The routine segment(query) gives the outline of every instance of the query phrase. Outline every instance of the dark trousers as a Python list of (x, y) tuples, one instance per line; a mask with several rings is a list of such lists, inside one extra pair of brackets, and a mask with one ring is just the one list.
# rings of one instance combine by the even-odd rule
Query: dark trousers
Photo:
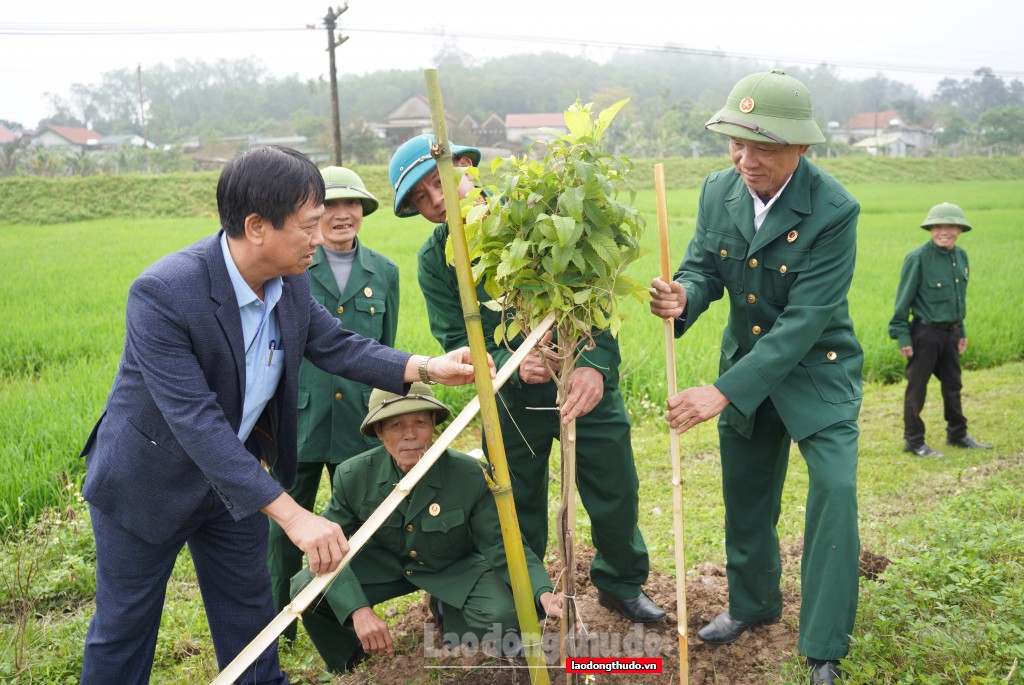
[[(488, 569), (477, 581), (460, 608), (441, 602), (444, 634), (426, 642), (439, 648), (443, 644), (452, 647), (462, 644), (474, 644), (482, 648), (481, 639), (505, 640), (506, 631), (518, 631), (518, 620), (511, 588), (501, 580), (493, 570)], [(302, 619), (307, 632), (330, 672), (337, 673), (345, 672), (360, 645), (348, 608), (350, 604), (348, 596), (335, 601), (330, 588), (303, 612)], [(415, 592), (421, 589), (404, 579), (379, 582), (361, 582), (361, 587), (370, 607), (387, 600)], [(293, 594), (297, 595), (314, 577), (307, 569), (293, 578)], [(490, 655), (501, 655), (497, 647)]]
[[(859, 548), (856, 491), (859, 427), (854, 420), (831, 425), (797, 443), (807, 465), (809, 482), (805, 511), (804, 544), (801, 566), (801, 603), (798, 651), (815, 659), (839, 659), (847, 655), (858, 600)], [(781, 562), (777, 529), (792, 440), (770, 399), (758, 408), (753, 433), (749, 439), (720, 420), (719, 425), (724, 500), (726, 517), (725, 532), (730, 615), (739, 621), (757, 621), (780, 615), (784, 605), (780, 586)]]
[[(189, 523), (163, 544), (151, 544), (128, 531), (117, 519), (90, 505), (97, 554), (95, 612), (86, 636), (81, 683), (85, 685), (145, 685), (149, 682), (167, 584), (180, 549), (187, 543), (193, 560), (219, 668), (224, 669), (274, 617), (265, 558), (267, 534), (266, 518), (260, 513), (235, 522), (221, 501), (211, 493), (204, 507), (195, 513)], [(265, 650), (237, 683), (287, 685), (288, 679), (280, 669), (276, 644)]]
[[(591, 539), (596, 550), (589, 574), (594, 586), (620, 599), (636, 597), (649, 574), (648, 552), (638, 526), (639, 486), (631, 444), (630, 425), (619, 389), (606, 384), (603, 398), (592, 411), (577, 420), (577, 486), (582, 503), (591, 520)], [(555, 385), (549, 382), (502, 389), (498, 399), (499, 419), (510, 472), (517, 515), (523, 536), (538, 558), (544, 559), (548, 537), (548, 513), (549, 457), (553, 442), (559, 438), (559, 415), (557, 411), (528, 409), (555, 406)]]
[(905, 372), (907, 383), (904, 404), (904, 441), (912, 447), (921, 446), (925, 441), (925, 425), (920, 416), (925, 403), (928, 382), (932, 374), (940, 380), (948, 441), (961, 440), (967, 433), (967, 422), (961, 408), (961, 371), (958, 345), (961, 335), (958, 328), (950, 330), (915, 321), (911, 327), (913, 355), (908, 361)]
[[(291, 541), (281, 527), (270, 519), (267, 564), (270, 574), (272, 592), (275, 608), (279, 612), (290, 603), (290, 579), (303, 568), (303, 554)], [(313, 511), (316, 497), (325, 466), (331, 483), (338, 464), (318, 462), (299, 462), (297, 466), (297, 470), (294, 482), (286, 491), (300, 506), (309, 511)], [(297, 624), (293, 622), (282, 634), (287, 640), (295, 640)]]

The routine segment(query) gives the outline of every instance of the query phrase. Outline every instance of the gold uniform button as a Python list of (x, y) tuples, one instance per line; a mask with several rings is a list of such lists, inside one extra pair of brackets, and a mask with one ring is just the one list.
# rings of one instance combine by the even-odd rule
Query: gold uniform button
[(749, 266), (752, 268), (756, 268), (758, 264), (758, 260), (755, 258), (751, 258), (748, 262)]
[(414, 527), (412, 524), (408, 524), (410, 525), (407, 525), (406, 529), (408, 532), (412, 532), (414, 531)]
[(411, 570), (406, 570), (405, 573), (408, 577), (409, 576), (413, 575), (413, 571)]
[(373, 306), (371, 306), (369, 311), (370, 311), (371, 316), (373, 314), (375, 314), (375, 307)]
[(837, 358), (837, 354), (833, 351), (829, 351), (828, 353), (827, 351), (826, 357), (829, 361), (833, 361)]
[(780, 273), (784, 274), (787, 273), (787, 269), (786, 265), (781, 265), (779, 271), (780, 269)]
[(728, 256), (728, 252), (725, 248), (720, 251), (720, 255), (722, 258), (726, 258)]
[(339, 400), (343, 398), (343, 394), (341, 393), (336, 393), (334, 397), (336, 399), (334, 400)]
[(409, 554), (410, 557), (415, 558), (418, 556), (418, 552), (416, 550), (412, 550)]
[(340, 314), (344, 312), (344, 306), (338, 305), (336, 312)]
[(748, 303), (752, 304), (756, 303), (757, 299), (755, 295), (753, 294), (748, 294), (747, 298), (746, 298)]
[(752, 333), (755, 335), (760, 335), (760, 334), (762, 330), (760, 326), (756, 325), (752, 327)]

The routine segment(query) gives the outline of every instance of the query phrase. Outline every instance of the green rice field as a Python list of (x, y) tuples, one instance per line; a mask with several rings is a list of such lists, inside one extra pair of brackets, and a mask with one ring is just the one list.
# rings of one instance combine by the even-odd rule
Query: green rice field
[[(215, 218), (114, 219), (52, 225), (0, 225), (0, 389), (0, 523), (21, 506), (35, 512), (52, 499), (58, 486), (52, 475), (65, 470), (78, 480), (85, 469), (77, 454), (104, 401), (115, 373), (123, 336), (126, 292), (133, 278), (154, 260), (217, 230)], [(1024, 245), (1024, 179), (927, 183), (853, 183), (846, 186), (861, 203), (857, 268), (851, 295), (851, 313), (866, 353), (865, 380), (894, 381), (901, 379), (902, 361), (886, 332), (903, 255), (929, 238), (918, 226), (930, 206), (945, 200), (962, 205), (975, 228), (959, 241), (970, 255), (972, 276), (967, 323), (970, 346), (964, 357), (967, 368), (984, 368), (1024, 357), (1024, 329), (1012, 312), (1019, 301), (1024, 262), (1019, 251)], [(431, 227), (422, 218), (396, 219), (384, 201), (381, 210), (366, 219), (360, 237), (365, 244), (393, 258), (401, 266), (402, 302), (397, 345), (414, 353), (440, 352), (428, 329), (424, 304), (416, 283), (415, 254)], [(629, 302), (621, 339), (623, 354), (622, 384), (628, 407), (637, 421), (658, 415), (665, 398), (662, 323), (637, 302)], [(719, 338), (729, 307), (721, 302), (703, 317), (695, 329), (675, 344), (680, 386), (708, 383), (716, 378)], [(669, 198), (672, 262), (677, 264), (694, 227), (698, 191), (690, 182), (669, 177)], [(658, 262), (654, 192), (642, 189), (636, 201), (649, 220), (644, 255), (629, 271), (643, 282), (657, 274)], [(469, 395), (469, 389), (443, 390), (446, 400), (459, 406)]]

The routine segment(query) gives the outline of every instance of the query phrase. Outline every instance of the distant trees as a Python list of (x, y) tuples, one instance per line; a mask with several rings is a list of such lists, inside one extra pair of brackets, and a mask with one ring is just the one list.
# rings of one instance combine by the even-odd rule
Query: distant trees
[[(452, 43), (437, 58), (446, 92), (446, 107), (457, 119), (469, 113), (481, 121), (494, 113), (559, 112), (578, 98), (601, 108), (628, 96), (630, 103), (620, 114), (607, 142), (617, 151), (633, 157), (700, 156), (724, 154), (725, 139), (705, 133), (703, 123), (721, 106), (729, 87), (745, 74), (774, 67), (743, 59), (672, 52), (620, 52), (604, 64), (554, 52), (504, 57), (477, 64)], [(142, 133), (140, 110), (145, 115), (147, 140), (170, 144), (197, 135), (205, 139), (244, 134), (305, 135), (313, 149), (330, 149), (330, 95), (326, 78), (302, 80), (296, 76), (274, 77), (259, 60), (222, 60), (210, 63), (200, 59), (153, 67), (142, 73), (142, 100), (140, 104), (137, 69), (127, 68), (104, 73), (97, 84), (74, 84), (68, 97), (49, 95), (54, 113), (42, 123), (90, 127), (105, 134)], [(931, 100), (923, 99), (913, 87), (878, 74), (859, 81), (843, 80), (834, 67), (822, 64), (812, 68), (786, 67), (787, 72), (804, 81), (813, 93), (816, 115), (824, 130), (830, 121), (844, 122), (857, 113), (896, 109), (907, 122), (934, 127), (940, 150), (950, 154), (1018, 154), (1024, 150), (1022, 116), (1024, 85), (1018, 79), (1008, 83), (984, 66), (967, 79), (943, 79)], [(382, 163), (391, 152), (370, 122), (380, 121), (410, 94), (424, 92), (422, 72), (391, 70), (339, 78), (343, 155), (347, 162)], [(0, 155), (0, 174), (15, 168), (36, 168), (45, 173), (90, 172), (92, 164), (62, 161), (59, 172), (38, 153), (11, 149)], [(97, 172), (133, 167), (129, 161), (97, 163)], [(849, 148), (831, 144), (818, 151), (822, 154), (845, 154)], [(179, 166), (186, 161), (167, 159), (165, 166)]]

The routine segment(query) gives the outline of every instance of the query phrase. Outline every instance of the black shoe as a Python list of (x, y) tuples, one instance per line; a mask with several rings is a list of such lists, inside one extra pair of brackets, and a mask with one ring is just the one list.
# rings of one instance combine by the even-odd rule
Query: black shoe
[(919, 457), (928, 458), (945, 458), (944, 454), (937, 451), (922, 443), (920, 446), (913, 446), (906, 444), (903, 451), (912, 453)]
[(990, 449), (994, 446), (981, 443), (968, 435), (964, 435), (962, 438), (947, 440), (947, 445), (955, 446), (963, 448)]
[(727, 610), (716, 616), (711, 622), (698, 631), (697, 635), (702, 641), (714, 644), (724, 644), (733, 642), (749, 629), (758, 625), (764, 625), (777, 623), (781, 619), (781, 615), (770, 617), (764, 619), (746, 622), (733, 619)]
[(836, 685), (838, 679), (842, 679), (842, 673), (839, 669), (838, 661), (819, 661), (812, 665), (810, 670), (809, 681), (810, 685)]
[(638, 596), (628, 599), (618, 599), (598, 589), (598, 603), (603, 607), (615, 611), (634, 623), (650, 623), (662, 621), (666, 618), (666, 613), (659, 607), (642, 591)]

